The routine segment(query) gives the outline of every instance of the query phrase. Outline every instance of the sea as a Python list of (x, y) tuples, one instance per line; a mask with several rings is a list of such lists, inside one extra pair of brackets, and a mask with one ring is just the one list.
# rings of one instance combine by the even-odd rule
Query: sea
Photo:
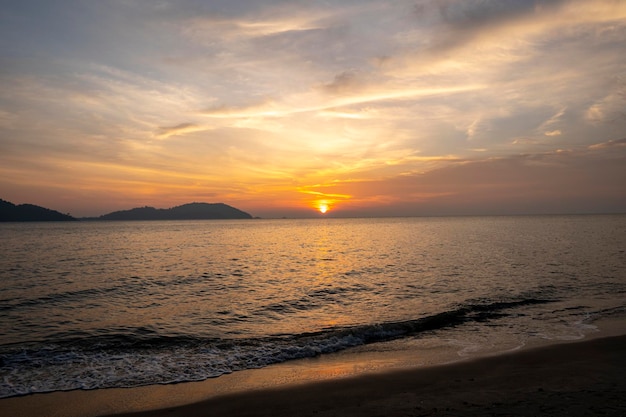
[(287, 361), (336, 354), (340, 352), (406, 348), (426, 339), (455, 347), (460, 355), (495, 348), (514, 349), (539, 340), (574, 340), (597, 331), (602, 319), (626, 319), (626, 215), (454, 217), (351, 219), (279, 219), (180, 221), (97, 221), (0, 224), (0, 398), (46, 392), (166, 384), (203, 380), (242, 370), (260, 368)]

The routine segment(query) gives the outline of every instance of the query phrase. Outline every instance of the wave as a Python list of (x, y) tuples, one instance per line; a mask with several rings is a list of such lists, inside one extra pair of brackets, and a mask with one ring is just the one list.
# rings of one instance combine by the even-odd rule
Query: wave
[(403, 321), (368, 324), (346, 327), (327, 328), (316, 332), (277, 335), (260, 338), (225, 339), (217, 338), (200, 338), (188, 335), (164, 336), (144, 327), (121, 333), (99, 334), (75, 334), (58, 335), (53, 343), (34, 342), (29, 345), (7, 345), (0, 348), (0, 398), (50, 391), (123, 387), (196, 381), (203, 380), (240, 370), (258, 368), (285, 361), (336, 352), (352, 347), (417, 335), (421, 333), (457, 326), (470, 322), (493, 320), (507, 315), (507, 310), (530, 305), (549, 303), (557, 300), (528, 298), (528, 299), (459, 305), (453, 309), (429, 316)]
[(20, 299), (13, 297), (0, 299), (0, 312), (9, 312), (13, 310), (43, 306), (48, 307), (66, 305), (81, 301), (103, 298), (109, 299), (114, 298), (126, 299), (135, 295), (144, 293), (148, 291), (156, 290), (173, 285), (192, 285), (209, 281), (214, 278), (219, 277), (220, 274), (211, 274), (206, 272), (199, 275), (185, 276), (161, 277), (146, 277), (132, 276), (125, 278), (121, 278), (114, 280), (106, 286), (96, 288), (92, 288), (54, 292), (31, 298)]

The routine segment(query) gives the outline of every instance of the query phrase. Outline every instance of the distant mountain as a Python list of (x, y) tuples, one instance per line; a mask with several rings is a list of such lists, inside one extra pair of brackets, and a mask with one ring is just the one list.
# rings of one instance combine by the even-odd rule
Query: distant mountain
[(191, 203), (167, 209), (159, 209), (152, 207), (147, 207), (135, 208), (128, 210), (118, 211), (103, 215), (98, 218), (100, 220), (192, 220), (215, 219), (252, 219), (251, 215), (238, 209), (222, 203)]
[(25, 204), (17, 205), (0, 199), (0, 222), (7, 222), (46, 221), (73, 221), (78, 220), (69, 215), (63, 214), (57, 211), (30, 204)]

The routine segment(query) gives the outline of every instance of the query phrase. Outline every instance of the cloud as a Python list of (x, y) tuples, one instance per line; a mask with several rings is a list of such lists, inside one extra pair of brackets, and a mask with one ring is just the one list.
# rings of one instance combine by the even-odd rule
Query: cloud
[(626, 7), (623, 2), (612, 0), (546, 0), (542, 1), (486, 0), (452, 1), (445, 0), (429, 2), (429, 8), (436, 10), (445, 26), (445, 30), (431, 46), (432, 51), (449, 51), (468, 44), (504, 36), (523, 36), (534, 35), (548, 31), (556, 31), (560, 27), (571, 27), (583, 24), (611, 21), (618, 22), (626, 16)]
[(355, 71), (344, 71), (334, 77), (333, 81), (321, 87), (322, 91), (333, 95), (340, 94), (353, 93), (363, 88), (365, 83), (361, 76)]
[(248, 16), (240, 14), (235, 16), (228, 16), (212, 13), (204, 14), (186, 19), (182, 32), (186, 37), (205, 44), (211, 44), (217, 42), (238, 42), (283, 35), (290, 35), (324, 28), (323, 21), (329, 15), (319, 10), (302, 10), (292, 7), (287, 7), (282, 9), (275, 7), (266, 7), (258, 11), (256, 16)]
[(471, 124), (467, 127), (466, 132), (468, 140), (473, 140), (481, 131), (485, 131), (489, 130), (489, 128), (485, 122), (479, 117), (471, 122)]
[(358, 120), (362, 120), (374, 118), (377, 118), (380, 113), (373, 109), (368, 107), (361, 107), (357, 109), (346, 108), (348, 109), (334, 108), (330, 108), (321, 110), (317, 112), (316, 116), (324, 118), (352, 119)]
[(185, 135), (185, 134), (209, 130), (212, 128), (205, 126), (201, 126), (194, 123), (182, 123), (172, 126), (167, 126), (159, 127), (157, 134), (158, 138), (164, 139), (168, 138), (172, 136), (176, 136)]
[(267, 117), (279, 116), (289, 112), (288, 108), (280, 106), (273, 100), (267, 100), (245, 105), (219, 105), (208, 108), (201, 111), (201, 114), (214, 118), (223, 118), (228, 119), (232, 118)]
[[(626, 17), (626, 4), (615, 0), (526, 2), (514, 1), (470, 1), (440, 1), (426, 3), (442, 16), (443, 24), (433, 24), (436, 30), (424, 31), (420, 35), (427, 38), (417, 46), (387, 59), (385, 66), (390, 73), (407, 74), (431, 73), (433, 64), (437, 72), (453, 70), (468, 70), (471, 76), (474, 70), (484, 74), (486, 70), (501, 70), (501, 66), (517, 62), (523, 63), (536, 56), (542, 48), (551, 46), (554, 40), (566, 40), (584, 36), (590, 32), (599, 40), (611, 34), (599, 32), (600, 25), (611, 25), (615, 31), (624, 26), (623, 22)], [(588, 38), (585, 43), (593, 40)]]
[(328, 98), (314, 93), (295, 94), (289, 97), (285, 97), (280, 100), (267, 100), (259, 104), (255, 104), (239, 106), (228, 106), (222, 105), (203, 110), (202, 114), (215, 118), (286, 117), (294, 114), (333, 111), (339, 108), (346, 107), (406, 100), (417, 100), (437, 96), (460, 94), (486, 88), (482, 85), (465, 85), (440, 87), (418, 86), (408, 89), (396, 86), (376, 85), (362, 91), (356, 91), (344, 84), (342, 87), (334, 86), (330, 88), (334, 91), (343, 90), (345, 94), (335, 97)]
[[(537, 7), (538, 3), (527, 1), (480, 1), (471, 0), (463, 2), (451, 1), (433, 2), (447, 30), (442, 37), (436, 40), (432, 47), (432, 51), (450, 51), (471, 42), (486, 33), (501, 29), (533, 16), (538, 11), (544, 8)], [(561, 1), (543, 2), (548, 3), (551, 9), (557, 4), (562, 3)]]
[(611, 140), (606, 142), (590, 145), (588, 148), (591, 150), (595, 150), (611, 148), (625, 148), (626, 146), (626, 138), (622, 139), (616, 140)]
[(585, 113), (585, 119), (592, 124), (598, 124), (610, 122), (620, 119), (626, 120), (626, 83), (620, 83), (616, 90), (611, 92), (604, 97), (598, 100), (587, 109)]
[[(609, 0), (525, 1), (507, 0), (402, 0), (391, 2), (349, 0), (338, 2), (211, 1), (142, 1), (88, 4), (66, 11), (53, 2), (43, 2), (40, 9), (7, 4), (8, 21), (0, 29), (5, 59), (0, 74), (0, 187), (8, 182), (35, 185), (35, 178), (53, 178), (61, 184), (81, 177), (83, 190), (101, 187), (112, 193), (117, 188), (145, 195), (164, 189), (169, 198), (178, 188), (244, 199), (267, 192), (292, 203), (302, 197), (299, 189), (353, 197), (342, 202), (415, 208), (415, 201), (452, 207), (457, 197), (487, 207), (498, 196), (533, 189), (523, 181), (535, 178), (540, 198), (546, 185), (532, 175), (532, 168), (543, 174), (545, 183), (559, 182), (565, 191), (564, 166), (575, 179), (574, 161), (589, 168), (602, 158), (613, 158), (623, 150), (620, 140), (626, 131), (625, 56), (621, 53), (626, 37), (626, 2)], [(557, 154), (557, 149), (579, 149)]]
[(384, 202), (383, 206), (372, 210), (390, 210), (393, 206), (397, 212), (407, 215), (490, 213), (524, 213), (623, 212), (626, 208), (626, 191), (622, 185), (626, 175), (626, 140), (622, 139), (573, 150), (521, 155), (475, 160), (450, 161), (446, 166), (419, 173), (410, 173), (379, 180), (362, 180), (358, 182), (337, 182), (319, 190), (325, 193), (341, 193), (351, 189), (354, 199), (345, 203), (347, 212), (361, 206), (371, 205), (371, 201)]
[(561, 121), (561, 118), (565, 115), (566, 108), (564, 107), (560, 109), (553, 115), (539, 126), (538, 131), (543, 132), (547, 136), (557, 136), (562, 134), (561, 130), (557, 129), (547, 130), (554, 127), (554, 125), (558, 125)]

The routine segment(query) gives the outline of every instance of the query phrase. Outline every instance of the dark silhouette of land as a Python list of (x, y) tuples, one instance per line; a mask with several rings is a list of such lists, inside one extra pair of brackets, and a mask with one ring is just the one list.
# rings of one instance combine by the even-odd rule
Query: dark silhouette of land
[(61, 213), (57, 211), (31, 204), (24, 204), (16, 205), (10, 202), (6, 201), (0, 199), (0, 222), (19, 222), (42, 221), (75, 221), (77, 219), (69, 215)]
[(193, 220), (216, 219), (252, 219), (251, 215), (234, 207), (221, 203), (191, 203), (167, 209), (159, 209), (152, 207), (144, 207), (127, 210), (118, 211), (103, 215), (94, 219), (101, 220)]
[[(159, 209), (152, 207), (143, 207), (113, 212), (99, 217), (84, 218), (80, 220), (193, 220), (216, 219), (253, 219), (250, 214), (223, 203), (190, 203), (167, 209)], [(63, 221), (74, 221), (79, 220), (67, 214), (63, 214), (57, 211), (31, 204), (24, 204), (16, 205), (10, 202), (0, 199), (0, 222)]]

